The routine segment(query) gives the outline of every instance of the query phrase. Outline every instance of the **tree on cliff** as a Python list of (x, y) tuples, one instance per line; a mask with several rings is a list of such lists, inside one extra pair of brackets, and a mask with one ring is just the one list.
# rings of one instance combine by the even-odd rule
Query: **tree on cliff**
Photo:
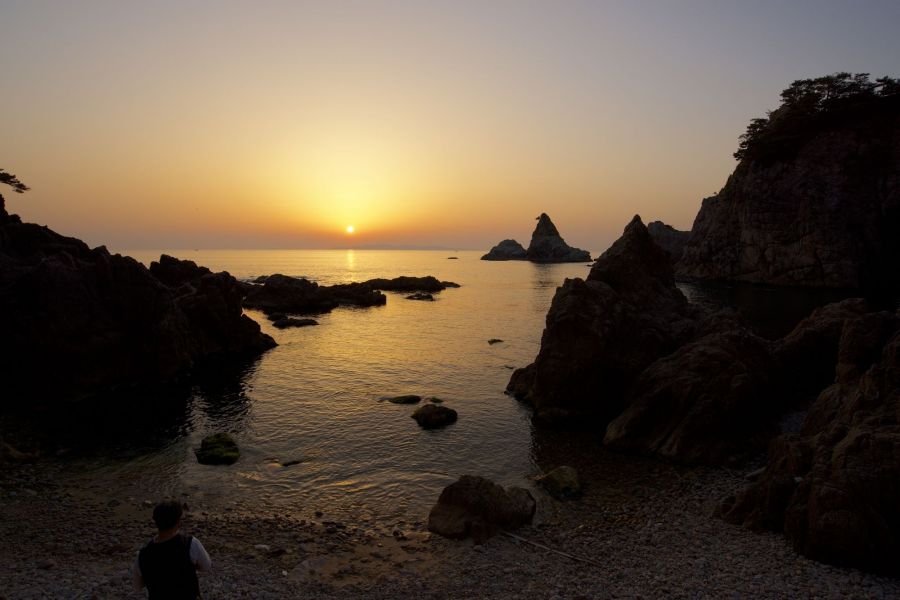
[(13, 174), (5, 171), (4, 169), (0, 168), (0, 183), (6, 184), (12, 187), (15, 192), (22, 193), (30, 189), (24, 184)]
[(888, 76), (871, 81), (868, 73), (856, 73), (840, 72), (832, 75), (811, 79), (796, 80), (781, 93), (782, 103), (776, 110), (769, 112), (766, 118), (753, 119), (744, 134), (740, 136), (738, 150), (733, 154), (736, 159), (766, 160), (778, 157), (790, 152), (809, 134), (831, 124), (838, 124), (861, 111), (876, 112), (881, 109), (889, 109), (900, 101), (900, 80)]

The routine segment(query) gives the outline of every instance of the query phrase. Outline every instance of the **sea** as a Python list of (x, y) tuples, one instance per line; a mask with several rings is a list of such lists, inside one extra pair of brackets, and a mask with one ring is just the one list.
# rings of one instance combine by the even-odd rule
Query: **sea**
[[(407, 300), (404, 293), (388, 293), (384, 307), (340, 308), (315, 316), (319, 326), (277, 330), (259, 311), (246, 311), (279, 345), (255, 360), (237, 368), (203, 374), (177, 390), (148, 397), (122, 397), (119, 406), (140, 405), (140, 411), (108, 411), (57, 424), (51, 460), (64, 465), (59, 474), (68, 488), (100, 491), (111, 498), (153, 499), (181, 496), (210, 510), (247, 510), (247, 506), (303, 514), (325, 509), (331, 514), (389, 520), (422, 521), (443, 488), (464, 474), (481, 475), (504, 485), (531, 486), (533, 477), (549, 467), (546, 447), (559, 439), (533, 428), (530, 409), (503, 392), (514, 369), (531, 363), (538, 352), (546, 315), (556, 289), (568, 278), (586, 277), (591, 265), (480, 261), (481, 252), (442, 250), (159, 250), (123, 252), (148, 265), (164, 252), (246, 280), (274, 273), (303, 277), (325, 285), (385, 277), (430, 275), (461, 285), (436, 294), (433, 302)], [(713, 307), (743, 306), (771, 336), (780, 335), (816, 305), (844, 296), (839, 292), (823, 295), (748, 286), (681, 286), (690, 300)], [(383, 399), (408, 393), (436, 399), (459, 412), (458, 422), (439, 430), (422, 430), (410, 416), (416, 406), (391, 404)], [(240, 445), (241, 459), (231, 467), (198, 465), (194, 453), (204, 436), (219, 432), (230, 432)], [(602, 433), (588, 432), (581, 447), (595, 453)], [(22, 427), (4, 420), (1, 428)]]

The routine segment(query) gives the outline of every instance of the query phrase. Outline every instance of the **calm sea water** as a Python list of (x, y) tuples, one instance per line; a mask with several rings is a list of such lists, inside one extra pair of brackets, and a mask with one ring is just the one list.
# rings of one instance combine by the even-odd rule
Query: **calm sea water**
[[(278, 331), (259, 312), (247, 311), (280, 344), (240, 373), (192, 387), (186, 412), (179, 411), (168, 434), (148, 446), (131, 444), (136, 438), (109, 433), (94, 452), (73, 462), (72, 480), (151, 498), (185, 492), (209, 505), (242, 501), (262, 502), (290, 510), (362, 511), (383, 518), (422, 517), (444, 486), (466, 473), (482, 475), (504, 484), (527, 485), (526, 476), (536, 473), (529, 411), (503, 393), (513, 368), (529, 364), (537, 353), (545, 316), (557, 286), (567, 277), (587, 276), (587, 264), (539, 265), (523, 262), (480, 262), (480, 251), (340, 251), (170, 251), (166, 252), (245, 279), (274, 272), (305, 277), (327, 284), (401, 275), (430, 275), (462, 285), (437, 294), (435, 302), (409, 301), (401, 294), (389, 293), (386, 306), (362, 309), (341, 308), (317, 317), (320, 326)], [(434, 395), (459, 412), (459, 422), (441, 430), (423, 431), (410, 416), (415, 407), (394, 405), (379, 399), (402, 394)], [(233, 432), (243, 453), (239, 462), (227, 468), (198, 465), (192, 451), (206, 434), (220, 431)], [(147, 265), (161, 254), (157, 252), (127, 252)], [(287, 468), (278, 465), (287, 461), (301, 461)], [(487, 344), (490, 338), (503, 339), (503, 343)]]
[[(102, 491), (112, 497), (132, 496), (149, 499), (185, 493), (207, 507), (264, 505), (279, 510), (306, 512), (326, 508), (331, 513), (364, 514), (376, 518), (421, 520), (444, 486), (464, 474), (479, 474), (506, 485), (529, 485), (528, 476), (537, 473), (548, 437), (532, 429), (529, 411), (503, 392), (513, 369), (530, 363), (537, 354), (546, 314), (555, 291), (565, 278), (587, 276), (587, 264), (538, 265), (526, 262), (480, 262), (480, 252), (420, 251), (304, 251), (166, 251), (170, 254), (246, 279), (278, 272), (329, 284), (403, 275), (433, 275), (462, 285), (437, 294), (435, 302), (411, 301), (389, 292), (387, 306), (361, 309), (341, 308), (317, 317), (320, 326), (280, 331), (271, 327), (261, 313), (248, 312), (280, 345), (241, 370), (213, 374), (171, 397), (141, 399), (144, 411), (137, 415), (97, 414), (87, 426), (59, 428), (61, 443), (74, 449), (66, 456), (65, 483)], [(424, 431), (410, 417), (414, 407), (393, 405), (380, 398), (403, 394), (434, 395), (459, 412), (459, 422), (440, 430)], [(205, 435), (223, 430), (234, 434), (242, 451), (241, 461), (228, 468), (198, 465), (192, 452)], [(797, 319), (809, 311), (810, 298), (786, 302), (784, 294), (755, 291), (745, 303), (775, 314), (792, 305)], [(742, 302), (735, 289), (683, 287), (692, 300), (714, 305)], [(147, 265), (161, 252), (127, 252)], [(121, 406), (135, 404), (134, 398), (121, 398)]]

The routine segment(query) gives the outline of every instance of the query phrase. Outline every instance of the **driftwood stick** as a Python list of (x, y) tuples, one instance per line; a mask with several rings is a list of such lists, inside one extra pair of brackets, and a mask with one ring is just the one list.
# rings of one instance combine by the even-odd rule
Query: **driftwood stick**
[(501, 533), (509, 537), (519, 541), (558, 555), (562, 556), (575, 561), (588, 563), (604, 569), (604, 565), (590, 559), (573, 555), (559, 550), (554, 549), (539, 543), (527, 539), (507, 531), (501, 529)]

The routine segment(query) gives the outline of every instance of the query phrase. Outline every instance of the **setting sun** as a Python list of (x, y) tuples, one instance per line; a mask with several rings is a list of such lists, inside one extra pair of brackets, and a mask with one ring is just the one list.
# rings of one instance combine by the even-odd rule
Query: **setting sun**
[(351, 234), (353, 234), (355, 230), (355, 227), (352, 225), (348, 225), (346, 228), (346, 233)]

